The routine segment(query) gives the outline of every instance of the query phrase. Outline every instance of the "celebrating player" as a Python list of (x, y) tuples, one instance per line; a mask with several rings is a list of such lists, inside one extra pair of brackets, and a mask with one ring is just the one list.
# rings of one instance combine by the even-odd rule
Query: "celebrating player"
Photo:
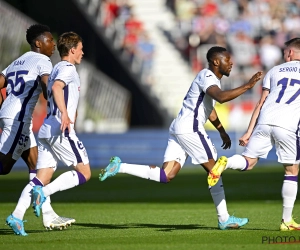
[[(169, 130), (169, 134), (168, 145), (165, 151), (164, 162), (162, 168), (156, 166), (128, 164), (122, 163), (119, 157), (113, 157), (110, 164), (101, 172), (99, 177), (101, 181), (118, 173), (124, 173), (159, 182), (166, 183), (172, 180), (183, 166), (187, 157), (190, 156), (193, 164), (200, 164), (208, 173), (212, 168), (217, 158), (217, 153), (215, 148), (204, 128), (207, 118), (219, 132), (223, 142), (222, 147), (226, 149), (231, 147), (231, 141), (220, 121), (214, 108), (216, 100), (220, 103), (227, 102), (241, 95), (254, 86), (261, 77), (262, 73), (258, 72), (251, 78), (249, 82), (235, 89), (223, 91), (220, 88), (222, 75), (229, 76), (233, 64), (229, 53), (225, 48), (216, 46), (209, 49), (207, 53), (207, 58), (209, 67), (200, 71), (192, 83), (184, 99), (182, 107), (177, 117), (172, 123)], [(209, 187), (218, 215), (218, 225), (220, 229), (238, 228), (248, 223), (248, 218), (237, 218), (228, 214), (223, 185), (220, 177), (219, 185), (213, 187)]]

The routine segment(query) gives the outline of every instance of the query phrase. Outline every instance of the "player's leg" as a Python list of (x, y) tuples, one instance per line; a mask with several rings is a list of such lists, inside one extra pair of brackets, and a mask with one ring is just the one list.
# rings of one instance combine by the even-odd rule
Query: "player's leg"
[(289, 230), (300, 230), (300, 225), (294, 221), (293, 216), (293, 210), (295, 201), (297, 196), (298, 184), (298, 173), (299, 171), (298, 164), (291, 165), (289, 164), (283, 164), (285, 169), (285, 174), (283, 182), (282, 191), (283, 206), (282, 215), (282, 222), (280, 226), (280, 230), (284, 231)]
[[(35, 137), (33, 133), (31, 128), (30, 127), (29, 136), (26, 146), (25, 145), (24, 151), (21, 156), (24, 161), (27, 165), (29, 170), (29, 181), (30, 181), (35, 177), (37, 172), (36, 168), (38, 155), (38, 151)], [(56, 224), (52, 222), (59, 221), (61, 220), (59, 218), (60, 216), (56, 214), (51, 205), (51, 200), (49, 195), (45, 201), (42, 206), (43, 221), (44, 227), (48, 229), (55, 228), (60, 226), (60, 223)], [(35, 182), (31, 182), (28, 188), (35, 186)], [(27, 194), (27, 198), (31, 200), (31, 192)], [(75, 219), (69, 218), (72, 222)], [(22, 197), (25, 198), (24, 194)], [(65, 218), (67, 217), (63, 217), (61, 218)], [(51, 225), (52, 227), (49, 226)]]
[[(68, 225), (71, 225), (74, 221), (75, 223), (75, 219), (66, 217), (60, 216), (54, 211), (51, 205), (51, 201), (50, 196), (48, 196), (42, 206), (43, 224), (46, 229), (60, 228), (61, 226), (62, 221), (66, 221)], [(28, 167), (30, 172), (30, 181), (35, 177), (37, 172), (36, 168), (38, 155), (38, 151), (37, 146), (35, 146), (28, 149), (24, 151), (22, 155), (22, 159), (24, 160)], [(35, 186), (36, 181), (30, 183), (29, 188)], [(30, 198), (31, 200), (31, 192), (29, 193), (27, 192), (28, 196), (28, 200)], [(34, 139), (35, 143), (35, 139), (33, 133), (32, 134), (33, 138), (31, 138), (32, 143)], [(52, 175), (55, 169), (51, 168), (52, 173), (50, 174)], [(30, 144), (34, 145), (34, 143)], [(24, 196), (23, 194), (23, 198), (25, 198)]]
[(251, 170), (255, 166), (258, 161), (258, 158), (253, 158), (242, 155), (237, 155), (237, 154), (230, 157), (221, 156), (218, 160), (217, 160), (212, 169), (208, 174), (208, 183), (210, 186), (214, 186), (218, 181), (221, 176), (222, 172), (226, 170), (226, 169), (230, 169), (242, 171)]
[(267, 158), (268, 153), (272, 148), (274, 146), (275, 142), (272, 135), (272, 127), (267, 125), (257, 125), (254, 130), (244, 151), (242, 154), (243, 156), (239, 155), (235, 155), (228, 158), (226, 169), (241, 170), (241, 171), (250, 170), (254, 168), (257, 163), (259, 158)]
[(23, 150), (22, 140), (19, 139), (22, 134), (22, 130), (26, 129), (26, 124), (24, 127), (24, 123), (19, 122), (11, 119), (0, 119), (0, 127), (2, 131), (0, 138), (0, 175), (5, 175), (9, 174), (15, 163), (20, 157)]
[(24, 229), (23, 220), (26, 211), (29, 207), (31, 203), (31, 192), (34, 185), (43, 185), (35, 179), (37, 178), (33, 178), (25, 187), (22, 192), (20, 196), (17, 204), (12, 214), (7, 217), (6, 223), (12, 228), (15, 233), (15, 234), (22, 235), (27, 235)]
[[(12, 168), (14, 164), (20, 157), (23, 151), (26, 146), (27, 142), (26, 138), (28, 138), (28, 131), (30, 124), (25, 123), (16, 121), (11, 119), (1, 119), (0, 121), (1, 127), (3, 131), (1, 135), (0, 141), (0, 145), (1, 151), (0, 161), (4, 161), (0, 165), (0, 174), (8, 174)], [(13, 230), (15, 234), (24, 236), (28, 234), (24, 230), (23, 218), (26, 210), (30, 205), (31, 199), (31, 192), (32, 187), (26, 186), (22, 193), (17, 206), (13, 213), (7, 217), (6, 222)]]
[[(60, 175), (54, 180), (48, 184), (43, 186), (44, 185), (36, 185), (33, 189), (33, 208), (36, 216), (40, 216), (40, 209), (46, 199), (51, 195), (59, 191), (63, 191), (83, 184), (90, 179), (91, 174), (90, 167), (88, 163), (84, 164), (82, 163), (78, 163), (74, 170), (68, 171)], [(55, 227), (59, 227), (63, 228), (75, 222), (75, 220), (71, 218), (60, 217), (58, 218), (54, 218), (52, 224), (48, 225), (47, 223), (45, 226), (50, 228)], [(39, 169), (37, 175), (38, 179), (44, 180), (46, 183), (51, 173), (51, 168), (43, 168)], [(55, 221), (59, 221), (57, 226)]]
[(279, 127), (273, 127), (272, 132), (275, 142), (276, 153), (278, 157), (278, 162), (282, 163), (284, 167), (285, 173), (282, 188), (283, 209), (282, 212), (282, 222), (280, 226), (280, 230), (284, 231), (289, 230), (300, 230), (300, 225), (294, 221), (292, 216), (294, 205), (296, 199), (298, 187), (298, 178), (299, 168), (298, 166), (300, 158), (299, 137), (297, 133), (289, 131)]
[[(227, 207), (222, 179), (220, 176), (218, 184), (214, 186), (209, 186), (209, 190), (211, 194), (217, 213), (218, 219), (218, 224), (227, 222), (230, 216), (228, 212)], [(215, 163), (215, 159), (217, 158), (217, 154), (215, 150), (213, 150), (213, 145), (211, 141), (207, 141), (206, 144), (208, 145), (201, 150), (202, 154), (207, 158), (200, 161), (206, 161), (202, 163), (200, 163), (202, 167), (206, 170), (207, 173), (209, 173)], [(205, 150), (205, 148), (211, 148), (210, 152), (206, 152), (209, 150)]]
[[(181, 146), (191, 158), (193, 164), (199, 164), (208, 172), (211, 170), (215, 163), (215, 159), (217, 158), (217, 152), (212, 142), (203, 128), (197, 132), (191, 134), (177, 135), (177, 138)], [(233, 216), (229, 216), (226, 203), (225, 194), (223, 186), (222, 179), (221, 178), (220, 184), (213, 187), (209, 187), (210, 192), (216, 208), (218, 217), (219, 229), (238, 228), (248, 223), (248, 218), (238, 218)]]
[[(0, 151), (4, 150), (5, 153), (0, 152), (0, 175), (4, 175), (8, 174), (11, 170), (16, 161), (13, 157), (19, 158), (21, 156), (16, 157), (16, 156), (11, 143), (9, 142), (13, 142), (15, 140), (8, 140), (13, 138), (12, 137), (7, 137), (7, 135), (4, 129), (0, 139), (1, 148)], [(20, 199), (22, 204), (24, 200), (25, 205), (20, 205), (21, 211), (16, 210), (10, 215), (6, 218), (6, 224), (10, 226), (16, 235), (25, 236), (27, 236), (27, 233), (25, 232), (24, 225), (23, 217), (26, 210), (30, 205), (31, 199), (31, 194), (30, 190), (27, 190), (26, 195), (23, 189), (24, 195), (29, 196), (29, 198), (25, 199), (26, 200)], [(12, 148), (12, 152), (7, 151), (8, 148)], [(7, 140), (10, 145), (9, 145), (2, 142), (7, 142)], [(24, 209), (24, 213), (22, 212)]]
[(5, 175), (9, 174), (13, 167), (16, 162), (17, 161), (12, 158), (12, 154), (8, 153), (9, 154), (3, 154), (1, 151), (0, 153), (0, 175)]
[(212, 186), (209, 186), (209, 190), (211, 194), (217, 213), (218, 219), (218, 227), (222, 230), (239, 228), (247, 224), (249, 220), (248, 218), (239, 218), (234, 216), (230, 216), (228, 212), (223, 182), (222, 180), (222, 176), (220, 176), (219, 180), (216, 185)]
[[(91, 176), (91, 172), (89, 163), (83, 164), (82, 162), (77, 164), (74, 168), (75, 168), (75, 170), (71, 170), (64, 173), (60, 175), (54, 180), (42, 188), (44, 196), (47, 197), (59, 191), (63, 191), (85, 183), (89, 180)], [(39, 169), (37, 174), (38, 178), (43, 180), (47, 180), (50, 173), (48, 172), (47, 174), (47, 169)]]
[(118, 173), (124, 173), (146, 179), (154, 181), (163, 183), (167, 183), (175, 177), (185, 162), (186, 156), (185, 152), (178, 143), (177, 138), (173, 135), (169, 135), (168, 145), (165, 151), (164, 159), (164, 163), (162, 168), (152, 165), (143, 165), (122, 163), (120, 157), (112, 157), (110, 164), (104, 169), (100, 172), (99, 179), (102, 181), (109, 177), (111, 177)]
[[(272, 148), (274, 144), (274, 140), (271, 138), (269, 127), (267, 126), (258, 125), (257, 127), (251, 136), (249, 141), (242, 155), (237, 155), (237, 154), (227, 158), (227, 161), (225, 169), (230, 169), (234, 170), (247, 171), (252, 170), (257, 163), (260, 158), (267, 158), (267, 154)], [(222, 158), (221, 156), (219, 160)]]
[(227, 163), (225, 169), (230, 169), (234, 170), (247, 171), (252, 170), (257, 163), (258, 162), (258, 158), (257, 157), (255, 158), (249, 157), (245, 155), (234, 155), (232, 156), (227, 158)]
[(223, 156), (218, 159), (210, 172), (208, 176), (208, 184), (213, 187), (218, 181), (223, 171), (227, 169), (230, 169), (242, 171), (251, 170), (257, 163), (259, 158), (266, 158), (268, 153), (272, 148), (274, 144), (274, 141), (271, 135), (271, 130), (270, 126), (264, 125), (257, 125), (253, 132), (247, 145), (242, 155), (233, 155), (232, 157), (228, 157)]
[[(47, 141), (51, 146), (52, 164), (49, 157), (45, 165), (45, 159), (39, 155), (37, 167), (38, 171), (37, 173), (37, 177), (42, 183), (47, 184), (43, 187), (42, 185), (34, 187), (33, 192), (33, 204), (34, 210), (37, 216), (39, 216), (41, 206), (44, 202), (45, 198), (57, 192), (69, 189), (79, 185), (83, 184), (90, 179), (91, 173), (88, 157), (86, 151), (84, 147), (75, 134), (61, 137), (54, 137), (50, 139), (39, 139), (39, 141)], [(53, 165), (57, 159), (60, 159), (65, 165), (70, 166), (74, 166), (75, 170), (68, 171), (62, 174), (50, 183), (49, 182), (52, 176), (50, 170)]]
[[(24, 160), (28, 167), (30, 174), (30, 181), (34, 178), (36, 177), (36, 173), (37, 173), (36, 167), (38, 155), (38, 151), (37, 146), (32, 146), (34, 147), (31, 147), (24, 151), (22, 155), (22, 159)], [(51, 205), (51, 201), (49, 196), (47, 198), (42, 207), (43, 218), (44, 226), (48, 224), (49, 223), (44, 223), (52, 220), (58, 216), (53, 209)], [(27, 187), (33, 187), (35, 184), (35, 182), (33, 182)], [(31, 191), (29, 196), (28, 194), (28, 199), (30, 198), (31, 201)], [(30, 139), (35, 141), (35, 138)], [(24, 196), (23, 194), (23, 198), (25, 198)], [(32, 144), (33, 145), (33, 141)]]
[(100, 171), (99, 178), (102, 182), (109, 177), (111, 177), (118, 173), (123, 173), (131, 175), (150, 180), (163, 183), (167, 183), (174, 178), (179, 171), (181, 167), (180, 163), (176, 162), (177, 161), (164, 162), (162, 168), (152, 165), (146, 165), (134, 164), (122, 163), (120, 157), (112, 157), (109, 165), (104, 169)]
[[(31, 196), (33, 187), (37, 185), (39, 186), (43, 186), (43, 184), (35, 175), (29, 182), (25, 187), (22, 192), (20, 196), (17, 204), (14, 210), (11, 215), (7, 217), (7, 224), (10, 225), (16, 234), (24, 235), (25, 234), (27, 235), (24, 230), (23, 219), (26, 211), (29, 207), (31, 203)], [(40, 148), (44, 148), (46, 156), (44, 154), (43, 156), (43, 160), (44, 158), (46, 165), (47, 163), (47, 152), (51, 156), (50, 152), (51, 148), (47, 148), (47, 145), (45, 145), (40, 147)], [(20, 228), (22, 229), (20, 233), (16, 232), (15, 228), (13, 227), (15, 226), (14, 222), (22, 226)], [(52, 166), (56, 166), (56, 164), (51, 164)], [(30, 161), (34, 161), (34, 159), (30, 159)], [(24, 158), (25, 156), (27, 154), (24, 154)], [(31, 155), (34, 156), (35, 154)]]
[(216, 185), (212, 187), (208, 187), (211, 194), (217, 213), (218, 221), (218, 225), (219, 229), (223, 230), (230, 229), (234, 229), (239, 228), (245, 225), (249, 222), (249, 218), (241, 218), (229, 215), (227, 207), (223, 182), (221, 177)]
[[(181, 161), (177, 161), (173, 160), (174, 161), (168, 161), (163, 163), (162, 170), (163, 168), (166, 178), (167, 182), (169, 182), (175, 178), (178, 173), (181, 169), (184, 164), (185, 163)], [(162, 173), (161, 176), (163, 175)], [(163, 182), (162, 180), (161, 182)]]
[[(193, 164), (199, 165), (199, 164), (209, 173), (208, 178), (210, 177), (211, 171), (215, 163), (215, 160), (217, 156), (217, 153), (215, 148), (211, 140), (207, 134), (204, 128), (203, 128), (198, 131), (193, 133), (187, 134), (177, 135), (177, 138), (181, 146), (185, 151), (191, 158)], [(220, 177), (219, 175), (218, 180)], [(214, 185), (209, 185), (212, 186)]]
[[(207, 136), (206, 132), (203, 128), (202, 130), (197, 132), (193, 134), (185, 135), (184, 140), (179, 139), (182, 146), (183, 144), (187, 152), (192, 159), (192, 163), (199, 164), (208, 172), (211, 170), (215, 163), (215, 159), (217, 158), (217, 153), (213, 144), (209, 137)], [(209, 190), (211, 194), (217, 212), (218, 220), (218, 225), (221, 230), (233, 228), (238, 228), (248, 223), (248, 218), (239, 218), (229, 215), (226, 202), (224, 189), (222, 179), (221, 177), (218, 184), (212, 187), (209, 186)]]

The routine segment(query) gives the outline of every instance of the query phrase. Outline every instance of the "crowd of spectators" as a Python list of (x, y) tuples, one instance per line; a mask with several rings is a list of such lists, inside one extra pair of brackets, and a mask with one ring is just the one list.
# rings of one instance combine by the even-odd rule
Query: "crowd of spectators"
[[(192, 70), (196, 73), (206, 66), (206, 53), (209, 47), (216, 45), (224, 46), (230, 51), (234, 64), (230, 79), (223, 79), (230, 84), (224, 84), (225, 88), (237, 87), (259, 69), (266, 71), (276, 64), (281, 63), (284, 41), (300, 35), (300, 0), (175, 0), (164, 0), (173, 13), (177, 24), (176, 28), (165, 32), (190, 65)], [(88, 0), (92, 2), (97, 2), (101, 20), (101, 25), (105, 28), (107, 36), (111, 37), (115, 48), (119, 49), (121, 55), (128, 63), (133, 71), (141, 76), (143, 83), (152, 84), (151, 72), (154, 53), (155, 49), (143, 24), (134, 14), (134, 8), (128, 0)]]
[(151, 74), (154, 50), (154, 46), (149, 37), (148, 33), (144, 28), (144, 24), (134, 15), (133, 6), (126, 0), (102, 0), (100, 3), (100, 18), (101, 25), (105, 28), (107, 36), (109, 36), (114, 42), (113, 46), (120, 51), (122, 58), (130, 65), (131, 69), (141, 77), (142, 83), (151, 84), (152, 80)]
[[(215, 45), (226, 47), (232, 55), (234, 65), (229, 78), (222, 78), (222, 88), (234, 88), (248, 80), (257, 70), (263, 70), (265, 74), (270, 68), (279, 63), (283, 62), (283, 54), (284, 42), (295, 37), (300, 37), (300, 0), (166, 0), (166, 4), (175, 16), (176, 24), (176, 28), (166, 33), (185, 59), (186, 59), (195, 73), (207, 66), (206, 55), (208, 48)], [(230, 112), (226, 115), (231, 129), (243, 129), (245, 124), (244, 120), (249, 118), (260, 95), (261, 88), (258, 84), (252, 90), (245, 93), (242, 98), (238, 98), (231, 102), (228, 107)]]
[(172, 10), (176, 17), (177, 27), (169, 33), (171, 39), (182, 54), (188, 61), (195, 73), (206, 66), (205, 51), (213, 45), (217, 45), (224, 46), (231, 52), (236, 72), (231, 72), (240, 79), (247, 78), (254, 72), (259, 69), (266, 71), (276, 64), (281, 63), (284, 43), (287, 40), (300, 35), (300, 0), (188, 0), (166, 0), (167, 6)]

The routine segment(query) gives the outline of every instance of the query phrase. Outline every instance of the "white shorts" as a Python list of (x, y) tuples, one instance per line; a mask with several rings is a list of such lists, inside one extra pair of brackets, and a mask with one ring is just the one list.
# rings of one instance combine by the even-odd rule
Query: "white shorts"
[(21, 157), (22, 153), (30, 148), (37, 146), (36, 140), (34, 134), (32, 130), (32, 123), (26, 123), (11, 119), (3, 118), (0, 121), (0, 126), (2, 130), (2, 133), (0, 137), (0, 151), (5, 155), (9, 153), (12, 154), (12, 158), (17, 161)]
[(275, 144), (276, 153), (278, 157), (278, 162), (282, 163), (291, 164), (298, 164), (300, 159), (300, 153), (299, 136), (294, 132), (285, 129), (280, 127), (268, 125), (257, 125), (254, 130), (246, 147), (242, 155), (252, 158), (267, 158), (268, 153), (272, 148)]
[(204, 129), (203, 130), (196, 132), (188, 134), (169, 134), (168, 144), (164, 156), (164, 162), (172, 161), (176, 161), (180, 163), (182, 168), (188, 155), (190, 156), (193, 164), (200, 164), (208, 162), (209, 159), (217, 160), (217, 152), (213, 144)]
[(39, 169), (51, 167), (55, 170), (59, 161), (63, 162), (67, 166), (77, 166), (78, 163), (88, 164), (89, 162), (88, 156), (85, 148), (81, 141), (79, 141), (77, 137), (74, 133), (67, 136), (63, 135), (59, 136), (55, 136), (50, 138), (38, 138), (38, 154), (37, 169)]

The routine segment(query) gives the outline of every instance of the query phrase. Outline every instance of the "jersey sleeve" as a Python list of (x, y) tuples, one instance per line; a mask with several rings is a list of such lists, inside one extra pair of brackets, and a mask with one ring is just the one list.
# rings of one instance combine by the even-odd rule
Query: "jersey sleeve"
[(219, 88), (219, 85), (217, 81), (216, 80), (215, 76), (209, 71), (207, 71), (203, 77), (202, 81), (200, 82), (200, 86), (205, 93), (206, 93), (207, 89), (208, 89), (213, 86), (218, 86)]
[(6, 76), (8, 67), (4, 69), (1, 73), (5, 78)]
[(48, 75), (50, 75), (51, 72), (53, 67), (51, 62), (50, 59), (41, 59), (38, 64), (38, 70), (39, 76)]
[(63, 81), (66, 85), (68, 85), (73, 81), (75, 72), (74, 73), (75, 67), (75, 66), (71, 64), (66, 64), (68, 65), (63, 65), (59, 70), (57, 75), (54, 80), (56, 81), (57, 80)]
[(262, 89), (269, 89), (270, 91), (271, 85), (271, 74), (272, 76), (271, 71), (273, 70), (269, 70), (265, 76), (263, 80)]

